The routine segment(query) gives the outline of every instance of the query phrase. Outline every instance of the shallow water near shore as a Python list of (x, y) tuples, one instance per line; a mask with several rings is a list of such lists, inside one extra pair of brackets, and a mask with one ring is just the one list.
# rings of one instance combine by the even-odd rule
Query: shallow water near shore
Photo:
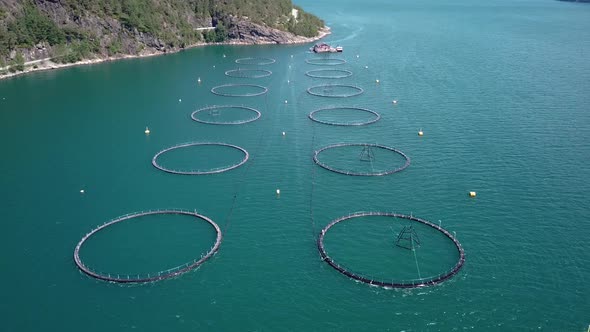
[[(2, 240), (2, 331), (124, 331), (344, 331), (493, 331), (516, 330), (585, 331), (590, 323), (590, 288), (586, 282), (590, 274), (588, 202), (590, 191), (590, 64), (590, 6), (556, 1), (495, 1), (485, 3), (420, 1), (317, 2), (306, 0), (296, 3), (325, 19), (333, 33), (324, 40), (344, 47), (344, 53), (329, 56), (346, 60), (346, 64), (321, 67), (304, 61), (319, 57), (307, 52), (310, 45), (215, 46), (192, 49), (176, 54), (42, 72), (0, 81), (0, 140), (4, 151), (0, 168)], [(468, 256), (461, 273), (439, 286), (408, 290), (388, 290), (352, 281), (320, 260), (316, 243), (320, 230), (334, 219), (356, 211), (393, 211), (423, 218), (456, 233)], [(208, 216), (220, 226), (225, 236), (218, 253), (196, 270), (165, 282), (136, 286), (121, 286), (92, 280), (78, 272), (71, 255), (78, 240), (96, 226), (125, 213), (159, 208), (184, 208)], [(141, 273), (170, 268), (199, 257), (215, 242), (215, 232), (209, 225), (181, 216), (149, 216), (103, 230), (82, 250), (82, 258), (91, 266), (114, 273)], [(415, 226), (422, 245), (413, 253), (392, 244), (405, 223), (368, 218), (339, 224), (326, 235), (326, 247), (332, 257), (360, 273), (405, 279), (439, 273), (453, 265), (458, 255), (446, 238)], [(314, 150), (339, 142), (381, 144), (401, 150), (411, 159), (411, 165), (399, 173), (378, 177), (355, 177), (330, 172), (312, 163)], [(243, 166), (221, 174), (198, 176), (173, 175), (157, 170), (150, 164), (155, 152), (183, 142), (224, 142), (245, 148), (251, 157)], [(167, 166), (216, 168), (238, 162), (243, 154), (224, 149), (194, 147), (162, 156)], [(315, 109), (341, 106), (366, 108), (381, 113), (381, 120), (367, 126), (331, 126), (311, 121), (307, 115)], [(261, 118), (243, 125), (213, 125), (190, 120), (192, 111), (211, 105), (244, 105), (261, 111)], [(309, 95), (306, 88), (327, 83), (359, 86), (365, 93), (347, 98), (327, 98)], [(210, 88), (226, 84), (254, 84), (268, 87), (268, 93), (254, 97), (225, 97), (212, 94)], [(354, 75), (340, 79), (311, 78), (305, 72), (322, 68), (350, 70)], [(358, 167), (360, 150), (325, 156), (337, 166)], [(225, 71), (241, 68), (272, 70), (272, 75), (258, 79), (226, 76)], [(322, 120), (363, 121), (368, 115), (351, 112), (340, 116), (323, 113)], [(252, 57), (274, 58), (277, 62), (267, 65), (237, 64), (234, 60)], [(232, 121), (252, 117), (246, 111), (226, 117)], [(376, 164), (388, 158), (398, 166), (396, 156), (376, 155)], [(208, 112), (206, 119), (225, 119)], [(202, 151), (216, 158), (204, 158)]]

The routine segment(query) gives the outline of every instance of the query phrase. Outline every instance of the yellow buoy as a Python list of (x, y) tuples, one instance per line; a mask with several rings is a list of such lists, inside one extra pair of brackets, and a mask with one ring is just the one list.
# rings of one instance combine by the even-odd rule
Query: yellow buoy
[(470, 191), (469, 194), (470, 197), (476, 197), (476, 192), (474, 191)]
[(418, 133), (419, 136), (423, 136), (424, 133), (423, 132), (421, 128)]
[(146, 127), (145, 131), (144, 131), (146, 135), (150, 134), (150, 131), (148, 127)]

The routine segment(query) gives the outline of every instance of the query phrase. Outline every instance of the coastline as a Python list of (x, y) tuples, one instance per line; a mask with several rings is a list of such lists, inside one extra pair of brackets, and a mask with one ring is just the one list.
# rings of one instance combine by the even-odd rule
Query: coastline
[(124, 55), (102, 58), (87, 59), (72, 63), (58, 63), (54, 62), (49, 59), (41, 61), (37, 60), (30, 62), (35, 62), (35, 67), (30, 65), (22, 71), (12, 73), (8, 72), (0, 75), (0, 80), (7, 79), (33, 72), (53, 70), (77, 66), (96, 64), (104, 62), (115, 61), (119, 60), (149, 57), (176, 53), (193, 48), (214, 45), (280, 45), (301, 44), (310, 43), (321, 39), (332, 33), (331, 29), (325, 25), (324, 28), (320, 29), (318, 35), (314, 37), (295, 36), (294, 40), (284, 43), (278, 43), (270, 41), (250, 42), (245, 42), (237, 40), (233, 40), (217, 43), (206, 43), (202, 42), (190, 45), (186, 47), (164, 52), (158, 51), (149, 51), (135, 55)]

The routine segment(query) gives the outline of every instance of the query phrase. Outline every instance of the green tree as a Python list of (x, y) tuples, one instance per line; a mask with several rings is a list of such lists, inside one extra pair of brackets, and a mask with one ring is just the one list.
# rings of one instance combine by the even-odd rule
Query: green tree
[(226, 40), (227, 38), (227, 34), (228, 34), (227, 30), (225, 26), (222, 22), (219, 22), (215, 30), (215, 41), (218, 42), (222, 42)]
[(16, 44), (25, 47), (30, 47), (40, 42), (46, 41), (51, 45), (56, 45), (65, 41), (65, 35), (50, 18), (42, 14), (32, 2), (26, 2), (23, 7), (23, 14), (8, 25), (8, 31), (16, 35)]
[(108, 48), (109, 57), (117, 54), (121, 52), (122, 48), (122, 43), (120, 38), (119, 38), (112, 40)]
[(25, 67), (25, 60), (23, 55), (21, 54), (23, 53), (17, 53), (15, 57), (11, 62), (11, 67), (10, 65), (9, 71), (13, 72), (20, 71), (24, 71)]

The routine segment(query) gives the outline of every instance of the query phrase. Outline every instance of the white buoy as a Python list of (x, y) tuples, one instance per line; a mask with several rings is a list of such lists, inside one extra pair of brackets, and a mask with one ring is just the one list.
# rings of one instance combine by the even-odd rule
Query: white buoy
[(293, 58), (293, 55), (291, 55), (291, 58)]
[(290, 82), (290, 80), (287, 80), (288, 85)]
[(182, 102), (182, 99), (177, 100), (180, 102)]
[(216, 68), (215, 64), (214, 66), (213, 64), (213, 68)]
[(357, 54), (356, 57), (359, 58), (361, 56)]
[(392, 102), (393, 104), (397, 104), (397, 100), (393, 100)]
[(201, 83), (201, 79), (199, 76), (197, 82), (200, 83)]
[(85, 192), (84, 188), (83, 190), (82, 188), (80, 191), (81, 194), (84, 194)]
[(276, 189), (276, 194), (279, 195), (280, 195), (280, 189)]
[(282, 134), (284, 136), (287, 134), (283, 131)]
[(227, 57), (225, 56), (227, 55), (223, 54), (223, 58)]
[(289, 102), (286, 100), (283, 102), (286, 104)]
[(150, 134), (150, 131), (148, 127), (147, 126), (144, 132), (147, 136), (148, 135)]
[(423, 132), (421, 128), (418, 133), (419, 136), (423, 136), (424, 133)]
[(365, 66), (365, 69), (368, 69), (368, 66)]
[(375, 81), (377, 84), (381, 82), (379, 81), (381, 80), (377, 79)]

